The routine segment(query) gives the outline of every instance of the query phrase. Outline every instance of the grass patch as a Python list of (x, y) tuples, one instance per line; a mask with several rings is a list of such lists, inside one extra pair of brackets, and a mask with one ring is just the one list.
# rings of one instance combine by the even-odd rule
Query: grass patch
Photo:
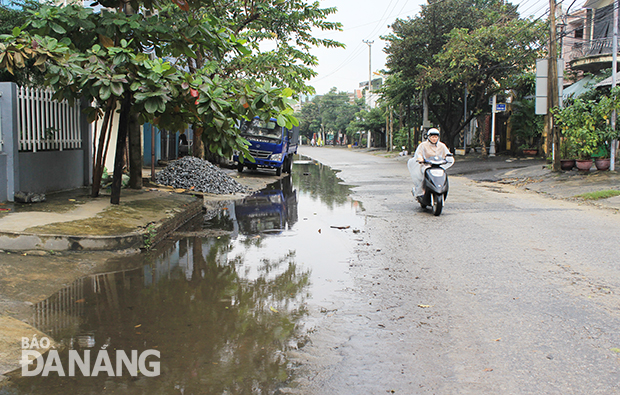
[(576, 195), (576, 197), (581, 198), (585, 200), (595, 200), (604, 199), (620, 195), (620, 190), (602, 190), (604, 191), (600, 191), (587, 193)]

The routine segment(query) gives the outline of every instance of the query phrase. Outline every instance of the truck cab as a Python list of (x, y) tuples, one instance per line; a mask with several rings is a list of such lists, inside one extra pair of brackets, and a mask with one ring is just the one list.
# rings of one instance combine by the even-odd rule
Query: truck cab
[(277, 125), (276, 119), (272, 118), (268, 121), (255, 118), (251, 120), (243, 122), (240, 127), (240, 135), (250, 143), (249, 152), (256, 161), (253, 163), (247, 160), (242, 162), (239, 157), (239, 154), (234, 154), (233, 159), (239, 172), (242, 172), (245, 167), (252, 169), (263, 168), (275, 169), (276, 175), (280, 176), (283, 171), (290, 174), (292, 165), (293, 157), (297, 152), (299, 137), (299, 128), (294, 126), (292, 130)]

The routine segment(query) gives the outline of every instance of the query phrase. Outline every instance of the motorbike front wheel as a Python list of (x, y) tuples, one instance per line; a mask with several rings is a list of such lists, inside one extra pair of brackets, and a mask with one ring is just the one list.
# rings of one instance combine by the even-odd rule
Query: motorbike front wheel
[(433, 215), (438, 216), (441, 214), (443, 206), (443, 195), (441, 194), (435, 194), (433, 197), (433, 202), (432, 209)]

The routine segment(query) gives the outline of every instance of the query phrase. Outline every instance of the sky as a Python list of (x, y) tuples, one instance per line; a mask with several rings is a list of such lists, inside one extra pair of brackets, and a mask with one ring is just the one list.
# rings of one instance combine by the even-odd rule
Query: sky
[[(334, 86), (338, 91), (351, 92), (359, 87), (359, 83), (368, 80), (369, 66), (369, 45), (362, 41), (373, 41), (370, 50), (370, 63), (373, 73), (385, 68), (386, 55), (384, 50), (386, 43), (379, 37), (391, 33), (389, 26), (398, 18), (405, 19), (409, 16), (413, 17), (419, 14), (421, 4), (426, 4), (426, 0), (320, 0), (321, 7), (338, 7), (338, 12), (327, 19), (333, 22), (341, 22), (344, 29), (340, 32), (331, 32), (317, 31), (314, 35), (319, 38), (330, 38), (346, 44), (346, 49), (336, 48), (331, 49), (321, 48), (316, 48), (311, 52), (319, 58), (319, 66), (315, 69), (319, 75), (308, 83), (316, 89), (316, 94), (325, 94)], [(549, 0), (515, 0), (511, 3), (519, 5), (519, 11), (522, 17), (529, 16), (548, 18)], [(576, 0), (569, 10), (573, 11), (579, 9), (585, 0)], [(574, 1), (565, 0), (569, 5)]]

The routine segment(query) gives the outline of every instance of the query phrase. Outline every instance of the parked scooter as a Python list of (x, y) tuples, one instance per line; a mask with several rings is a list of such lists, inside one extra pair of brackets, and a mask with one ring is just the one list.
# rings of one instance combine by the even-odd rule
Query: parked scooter
[(441, 213), (448, 194), (449, 186), (448, 177), (445, 170), (451, 166), (455, 161), (450, 153), (445, 160), (437, 156), (425, 159), (424, 164), (428, 166), (424, 172), (423, 188), (424, 194), (415, 197), (424, 210), (427, 206), (431, 206), (432, 212), (435, 216), (439, 216)]

